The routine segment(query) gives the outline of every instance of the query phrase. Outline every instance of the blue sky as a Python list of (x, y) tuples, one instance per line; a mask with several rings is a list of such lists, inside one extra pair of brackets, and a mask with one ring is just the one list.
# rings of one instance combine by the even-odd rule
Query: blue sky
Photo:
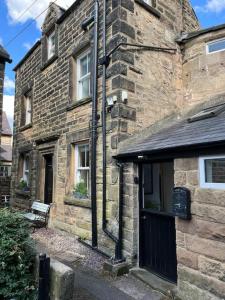
[[(50, 0), (0, 0), (0, 41), (10, 54), (13, 61), (12, 65), (7, 64), (4, 94), (4, 109), (6, 110), (11, 122), (13, 114), (14, 77), (13, 68), (25, 54), (41, 35), (40, 27), (44, 17), (44, 13), (36, 20), (33, 19), (48, 7)], [(196, 11), (198, 17), (203, 28), (225, 23), (225, 0), (191, 0), (191, 2)], [(58, 0), (57, 3), (67, 9), (72, 4), (74, 0)], [(25, 26), (29, 26), (23, 33), (13, 40), (12, 40), (18, 32), (22, 30)]]

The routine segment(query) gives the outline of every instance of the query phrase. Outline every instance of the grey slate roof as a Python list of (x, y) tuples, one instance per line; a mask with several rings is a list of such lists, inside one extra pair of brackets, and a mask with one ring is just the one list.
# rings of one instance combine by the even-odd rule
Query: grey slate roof
[(12, 136), (12, 131), (9, 124), (7, 116), (5, 112), (3, 112), (2, 117), (2, 135), (7, 135)]
[(4, 59), (3, 60), (8, 62), (11, 63), (12, 61), (10, 58), (10, 56), (6, 50), (4, 49), (2, 45), (0, 45), (0, 59)]
[(0, 148), (0, 161), (11, 162), (12, 160), (12, 146), (10, 145), (1, 145)]
[(176, 39), (177, 42), (184, 43), (192, 39), (207, 33), (212, 32), (218, 31), (222, 29), (225, 29), (225, 24), (221, 24), (219, 25), (203, 29), (196, 31), (195, 31), (188, 33), (183, 33), (180, 37)]
[(197, 121), (190, 123), (187, 120), (187, 118), (169, 125), (166, 128), (162, 129), (155, 133), (147, 135), (141, 138), (139, 133), (136, 139), (129, 140), (120, 148), (118, 153), (117, 158), (121, 157), (135, 156), (149, 154), (161, 153), (165, 151), (169, 151), (177, 149), (199, 147), (205, 146), (210, 144), (217, 143), (225, 142), (225, 111), (214, 117)]

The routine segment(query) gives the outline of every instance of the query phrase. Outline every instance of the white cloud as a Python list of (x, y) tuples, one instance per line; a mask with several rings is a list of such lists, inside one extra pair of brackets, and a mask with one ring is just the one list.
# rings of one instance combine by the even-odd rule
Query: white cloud
[(205, 12), (205, 13), (209, 12), (218, 13), (223, 12), (221, 11), (225, 10), (225, 0), (207, 0), (206, 4), (203, 6), (195, 6), (195, 10), (201, 12)]
[[(6, 0), (8, 11), (9, 16), (12, 23), (23, 23), (27, 21), (28, 20), (33, 20), (43, 11), (49, 6), (49, 3), (53, 0), (39, 0), (35, 2), (36, 1), (30, 0)], [(66, 9), (76, 1), (74, 0), (59, 0), (55, 3)], [(36, 21), (37, 27), (40, 29), (44, 19), (46, 13), (45, 11)], [(29, 8), (28, 10), (26, 9)]]
[(14, 96), (8, 95), (3, 95), (3, 111), (5, 111), (9, 120), (9, 122), (12, 129), (13, 126), (14, 110)]
[(28, 42), (24, 42), (26, 43), (23, 43), (23, 45), (26, 50), (30, 50), (33, 44)]
[(0, 36), (0, 44), (3, 45), (3, 40)]
[(6, 76), (4, 80), (4, 88), (6, 92), (9, 92), (13, 90), (14, 91), (15, 86), (15, 82), (12, 80), (7, 76)]

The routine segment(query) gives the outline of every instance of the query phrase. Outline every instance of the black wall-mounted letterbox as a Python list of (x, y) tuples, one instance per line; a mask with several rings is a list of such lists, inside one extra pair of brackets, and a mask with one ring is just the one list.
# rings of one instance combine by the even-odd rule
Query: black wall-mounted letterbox
[(186, 189), (188, 188), (180, 187), (175, 187), (173, 190), (173, 213), (174, 215), (186, 220), (190, 220), (191, 218), (191, 210), (190, 212), (191, 204), (191, 197), (190, 190)]

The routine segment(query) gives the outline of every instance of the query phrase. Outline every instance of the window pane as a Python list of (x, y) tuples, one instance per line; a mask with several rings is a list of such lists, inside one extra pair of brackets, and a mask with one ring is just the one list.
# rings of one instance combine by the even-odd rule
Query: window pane
[(48, 38), (48, 58), (51, 58), (55, 53), (55, 32), (53, 32)]
[(88, 73), (90, 73), (91, 67), (90, 62), (91, 64), (91, 56), (92, 55), (88, 54)]
[(86, 78), (80, 82), (81, 96), (80, 94), (81, 98), (88, 98), (86, 97), (90, 96), (90, 78), (88, 78), (90, 77)]
[(209, 53), (222, 50), (225, 50), (225, 40), (220, 40), (222, 41), (216, 41), (210, 44), (208, 44), (208, 51)]
[(225, 158), (220, 158), (216, 159), (209, 159), (205, 160), (205, 178), (206, 182), (211, 183), (225, 183)]
[(88, 72), (88, 60), (86, 55), (85, 57), (81, 58), (80, 61), (80, 77), (81, 77), (85, 76)]
[(86, 167), (89, 167), (89, 147), (87, 144), (86, 149)]
[(79, 167), (85, 167), (85, 146), (79, 146)]
[(85, 184), (87, 188), (88, 186), (88, 170), (82, 170), (78, 171), (80, 172), (80, 182), (86, 183)]

